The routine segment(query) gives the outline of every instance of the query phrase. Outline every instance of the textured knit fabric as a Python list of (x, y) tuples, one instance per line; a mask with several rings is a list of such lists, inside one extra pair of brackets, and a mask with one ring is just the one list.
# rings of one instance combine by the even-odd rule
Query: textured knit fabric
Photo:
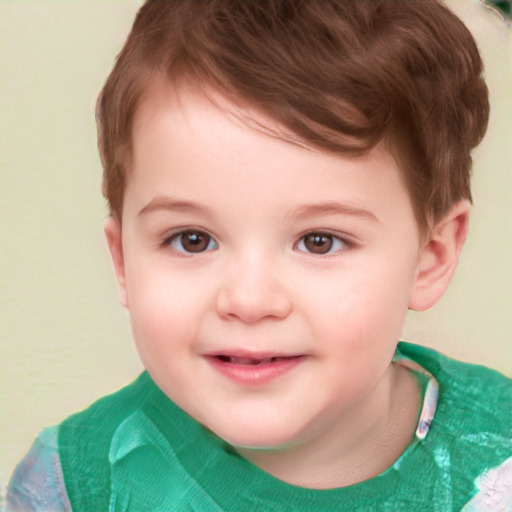
[(5, 512), (24, 512), (33, 511), (70, 512), (71, 508), (66, 489), (64, 484), (58, 449), (58, 427), (49, 427), (39, 434), (29, 452), (20, 463), (12, 476), (6, 500)]
[[(398, 354), (415, 362), (435, 377), (440, 388), (435, 415), (423, 440), (417, 437), (397, 461), (381, 475), (356, 485), (340, 489), (314, 490), (296, 487), (275, 479), (236, 454), (232, 448), (202, 427), (168, 399), (145, 373), (132, 385), (98, 402), (85, 411), (66, 420), (59, 428), (59, 457), (58, 475), (49, 479), (58, 481), (62, 474), (73, 511), (219, 511), (251, 510), (256, 511), (361, 511), (382, 512), (419, 511), (512, 512), (511, 406), (512, 392), (510, 380), (492, 370), (451, 360), (431, 350), (401, 342)], [(29, 509), (66, 511), (70, 508), (36, 508)]]

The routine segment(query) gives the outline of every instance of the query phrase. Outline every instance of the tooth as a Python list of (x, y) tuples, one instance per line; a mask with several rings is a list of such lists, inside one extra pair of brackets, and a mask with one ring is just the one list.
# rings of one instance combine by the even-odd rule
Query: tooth
[(259, 365), (268, 363), (273, 361), (274, 358), (257, 359), (249, 358), (244, 358), (230, 357), (230, 362), (234, 364), (249, 365)]
[(245, 357), (234, 357), (230, 356), (220, 355), (216, 356), (222, 361), (227, 362), (234, 364), (245, 365), (261, 365), (265, 364), (272, 363), (279, 361), (284, 358), (282, 356), (278, 356), (270, 357), (262, 359), (257, 359)]
[(230, 360), (231, 363), (238, 364), (246, 365), (250, 364), (254, 364), (254, 360), (253, 359), (245, 358), (231, 357)]

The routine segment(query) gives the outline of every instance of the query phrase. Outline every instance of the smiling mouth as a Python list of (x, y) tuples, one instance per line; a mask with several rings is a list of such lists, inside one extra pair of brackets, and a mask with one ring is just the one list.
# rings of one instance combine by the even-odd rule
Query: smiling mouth
[(205, 359), (210, 363), (211, 367), (222, 375), (238, 385), (253, 387), (266, 386), (275, 380), (293, 371), (297, 367), (308, 357), (304, 354), (294, 355), (275, 355), (267, 353), (244, 353), (239, 351), (232, 353), (208, 354)]
[(285, 361), (299, 358), (300, 356), (279, 356), (262, 358), (240, 357), (236, 357), (224, 355), (216, 355), (215, 358), (222, 362), (240, 365), (255, 366), (276, 363), (281, 361)]

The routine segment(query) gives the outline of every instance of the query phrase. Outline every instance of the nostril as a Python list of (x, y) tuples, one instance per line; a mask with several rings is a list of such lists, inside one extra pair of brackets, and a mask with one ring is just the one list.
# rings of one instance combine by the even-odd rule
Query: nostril
[(217, 310), (223, 318), (232, 320), (236, 319), (246, 323), (254, 323), (266, 318), (282, 319), (288, 316), (291, 310), (291, 304), (288, 297), (280, 290), (276, 289), (264, 289), (260, 288), (248, 290), (240, 286), (222, 290), (217, 299)]

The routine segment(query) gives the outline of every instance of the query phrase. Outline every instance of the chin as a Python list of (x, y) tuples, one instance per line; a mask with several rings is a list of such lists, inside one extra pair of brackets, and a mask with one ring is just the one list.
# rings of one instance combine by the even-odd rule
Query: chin
[(273, 428), (259, 428), (259, 425), (252, 425), (249, 429), (246, 425), (235, 432), (233, 428), (223, 432), (213, 430), (218, 436), (231, 445), (236, 448), (259, 450), (266, 450), (283, 449), (296, 444), (297, 433), (286, 429), (282, 432)]
[(227, 442), (236, 449), (244, 450), (261, 451), (278, 451), (285, 450), (296, 444), (291, 441), (286, 442), (274, 440), (262, 439), (246, 440), (248, 439), (240, 439), (239, 442), (234, 442), (227, 440), (225, 441)]

